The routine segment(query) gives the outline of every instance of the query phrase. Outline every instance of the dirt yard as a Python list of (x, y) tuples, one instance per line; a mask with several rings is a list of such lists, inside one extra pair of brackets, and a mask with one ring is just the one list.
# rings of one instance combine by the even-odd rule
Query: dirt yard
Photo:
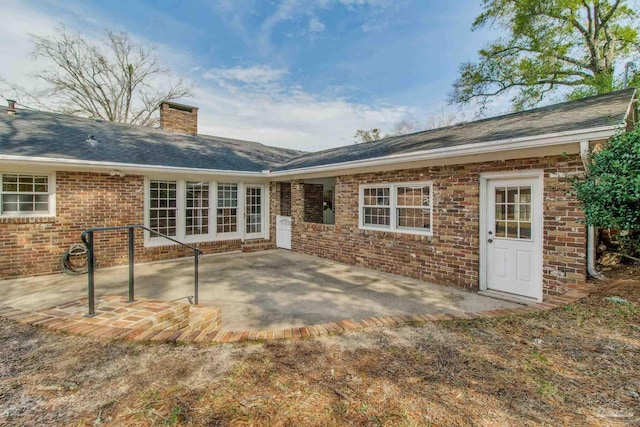
[(371, 330), (320, 339), (202, 347), (101, 342), (74, 336), (58, 335), (0, 319), (0, 425), (69, 426), (275, 425), (280, 426), (332, 425), (393, 426), (489, 426), (564, 425), (627, 426), (640, 424), (640, 267), (629, 267), (608, 273), (611, 278), (592, 295), (578, 303), (551, 312), (491, 320), (441, 322), (418, 327)]

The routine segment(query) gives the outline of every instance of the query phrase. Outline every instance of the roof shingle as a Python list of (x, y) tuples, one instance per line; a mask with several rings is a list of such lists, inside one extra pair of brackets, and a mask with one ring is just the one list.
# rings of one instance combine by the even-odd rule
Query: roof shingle
[(623, 90), (520, 112), (485, 119), (411, 134), (391, 137), (368, 143), (355, 144), (303, 155), (287, 162), (273, 170), (288, 170), (377, 158), (395, 154), (401, 154), (447, 147), (541, 135), (620, 124), (624, 121), (631, 101), (636, 89), (630, 88)]
[(211, 136), (174, 133), (154, 128), (89, 119), (54, 113), (19, 109), (16, 115), (0, 114), (0, 153), (12, 155), (123, 163), (128, 164), (236, 171), (259, 172), (299, 155), (304, 152), (266, 146), (259, 143)]

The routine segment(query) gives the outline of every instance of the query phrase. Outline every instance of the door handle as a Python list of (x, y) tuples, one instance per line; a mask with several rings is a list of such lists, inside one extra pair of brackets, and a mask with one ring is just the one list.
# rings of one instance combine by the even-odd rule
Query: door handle
[(492, 243), (493, 241), (493, 239), (488, 239), (488, 243)]

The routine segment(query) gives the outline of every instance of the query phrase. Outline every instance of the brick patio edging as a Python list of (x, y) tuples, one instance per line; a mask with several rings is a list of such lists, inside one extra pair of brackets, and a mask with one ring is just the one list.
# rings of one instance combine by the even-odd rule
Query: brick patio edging
[(562, 295), (548, 297), (545, 301), (523, 307), (474, 312), (454, 312), (416, 315), (377, 316), (356, 320), (348, 320), (277, 330), (261, 330), (245, 331), (219, 330), (211, 331), (195, 329), (189, 327), (175, 331), (160, 331), (122, 328), (111, 326), (93, 325), (75, 320), (69, 320), (51, 315), (27, 311), (0, 304), (0, 316), (24, 324), (45, 328), (53, 331), (109, 340), (121, 339), (141, 342), (174, 343), (224, 343), (289, 339), (295, 339), (338, 334), (373, 327), (395, 327), (405, 325), (417, 325), (435, 321), (466, 320), (492, 318), (547, 311), (575, 302), (590, 294), (591, 286), (586, 286), (580, 289), (573, 289)]

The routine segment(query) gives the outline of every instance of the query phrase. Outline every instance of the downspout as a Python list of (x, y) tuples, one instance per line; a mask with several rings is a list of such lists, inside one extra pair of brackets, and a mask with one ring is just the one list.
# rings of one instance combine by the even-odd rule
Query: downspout
[[(587, 235), (587, 271), (588, 275), (601, 280), (605, 278), (603, 274), (596, 270), (595, 265), (595, 255), (596, 251), (595, 244), (595, 228), (592, 226), (588, 226)], [(580, 154), (585, 170), (588, 168), (589, 156), (589, 141), (580, 141)]]

